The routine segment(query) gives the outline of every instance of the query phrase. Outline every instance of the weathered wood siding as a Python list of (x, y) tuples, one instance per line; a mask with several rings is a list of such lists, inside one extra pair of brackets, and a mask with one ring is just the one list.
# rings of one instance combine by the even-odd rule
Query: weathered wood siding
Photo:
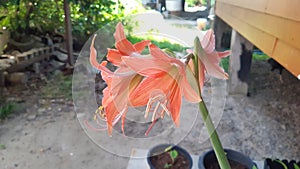
[(300, 73), (300, 0), (216, 0), (216, 14), (226, 22), (234, 29), (237, 31), (265, 53), (279, 62), (294, 75), (299, 77)]

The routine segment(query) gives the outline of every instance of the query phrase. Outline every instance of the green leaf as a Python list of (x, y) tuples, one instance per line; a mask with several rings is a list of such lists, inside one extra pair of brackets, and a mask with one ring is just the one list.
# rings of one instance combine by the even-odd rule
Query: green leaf
[(178, 157), (178, 153), (177, 150), (173, 150), (169, 152), (169, 153), (171, 157), (173, 162), (174, 162), (177, 157)]
[(300, 167), (296, 164), (298, 163), (295, 163), (293, 164), (295, 169), (300, 169)]
[(2, 16), (0, 16), (0, 21), (1, 21), (5, 18), (7, 17), (4, 15)]
[(169, 147), (165, 148), (164, 152), (167, 152), (171, 150), (173, 146), (167, 146)]
[(280, 164), (285, 168), (283, 169), (288, 169), (288, 166), (287, 168), (286, 164), (279, 160), (274, 160), (274, 161), (279, 163)]
[(256, 165), (253, 165), (252, 169), (257, 169)]

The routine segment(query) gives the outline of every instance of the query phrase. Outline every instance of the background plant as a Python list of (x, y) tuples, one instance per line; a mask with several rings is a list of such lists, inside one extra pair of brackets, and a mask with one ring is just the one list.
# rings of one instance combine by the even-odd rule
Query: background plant
[(9, 115), (14, 112), (16, 104), (15, 106), (15, 103), (9, 102), (1, 101), (0, 108), (0, 119), (2, 120), (4, 119)]
[[(13, 39), (21, 34), (44, 34), (47, 32), (51, 32), (64, 33), (64, 19), (63, 0), (46, 0), (48, 1), (40, 0), (1, 0), (0, 5), (0, 28), (4, 27), (10, 31)], [(71, 20), (73, 28), (73, 36), (83, 39), (88, 37), (98, 29), (114, 20), (121, 19), (124, 15), (125, 7), (120, 1), (110, 0), (69, 0), (69, 3), (71, 15)]]

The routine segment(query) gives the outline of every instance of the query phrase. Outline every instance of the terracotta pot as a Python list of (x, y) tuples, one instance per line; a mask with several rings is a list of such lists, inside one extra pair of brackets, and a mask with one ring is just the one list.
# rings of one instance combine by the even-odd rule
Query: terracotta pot
[(147, 161), (150, 168), (151, 169), (155, 169), (155, 168), (152, 163), (150, 159), (153, 155), (161, 154), (161, 153), (165, 152), (165, 149), (171, 146), (172, 146), (172, 150), (176, 150), (177, 152), (183, 156), (188, 160), (190, 165), (189, 164), (189, 169), (191, 169), (193, 165), (193, 162), (191, 157), (189, 153), (184, 149), (178, 146), (170, 144), (162, 144), (158, 145), (150, 149), (147, 155)]
[[(256, 164), (248, 157), (245, 155), (239, 152), (233, 150), (227, 149), (224, 150), (228, 159), (234, 161), (243, 165), (249, 169), (253, 169), (254, 165), (257, 168)], [(211, 150), (205, 153), (201, 156), (200, 157), (198, 163), (198, 168), (201, 169), (206, 169), (207, 166), (212, 163), (217, 162), (217, 160), (215, 154), (213, 150)]]

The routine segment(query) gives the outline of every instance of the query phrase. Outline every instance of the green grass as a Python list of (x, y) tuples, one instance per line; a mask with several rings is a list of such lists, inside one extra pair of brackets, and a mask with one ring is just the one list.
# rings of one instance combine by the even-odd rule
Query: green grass
[[(170, 50), (174, 52), (183, 52), (188, 48), (176, 43), (174, 43), (166, 39), (156, 38), (151, 36), (143, 37), (133, 36), (129, 36), (128, 39), (132, 44), (136, 43), (146, 39), (151, 41), (151, 42), (157, 46), (162, 49), (166, 49)], [(142, 54), (147, 54), (148, 49), (146, 48), (143, 52)]]
[(72, 98), (72, 76), (65, 76), (60, 73), (56, 74), (53, 77), (42, 90), (42, 93), (43, 97), (50, 98), (65, 98), (71, 100)]
[(270, 57), (265, 54), (258, 54), (254, 53), (252, 56), (254, 57), (251, 59), (256, 60), (260, 61), (260, 60), (264, 61), (269, 59)]
[(228, 57), (221, 59), (221, 64), (220, 65), (224, 68), (225, 72), (228, 72), (229, 64), (229, 55)]
[(0, 119), (4, 120), (2, 119), (4, 119), (9, 115), (14, 112), (16, 104), (15, 106), (15, 103), (9, 102), (4, 102), (3, 105), (1, 103), (0, 108)]

